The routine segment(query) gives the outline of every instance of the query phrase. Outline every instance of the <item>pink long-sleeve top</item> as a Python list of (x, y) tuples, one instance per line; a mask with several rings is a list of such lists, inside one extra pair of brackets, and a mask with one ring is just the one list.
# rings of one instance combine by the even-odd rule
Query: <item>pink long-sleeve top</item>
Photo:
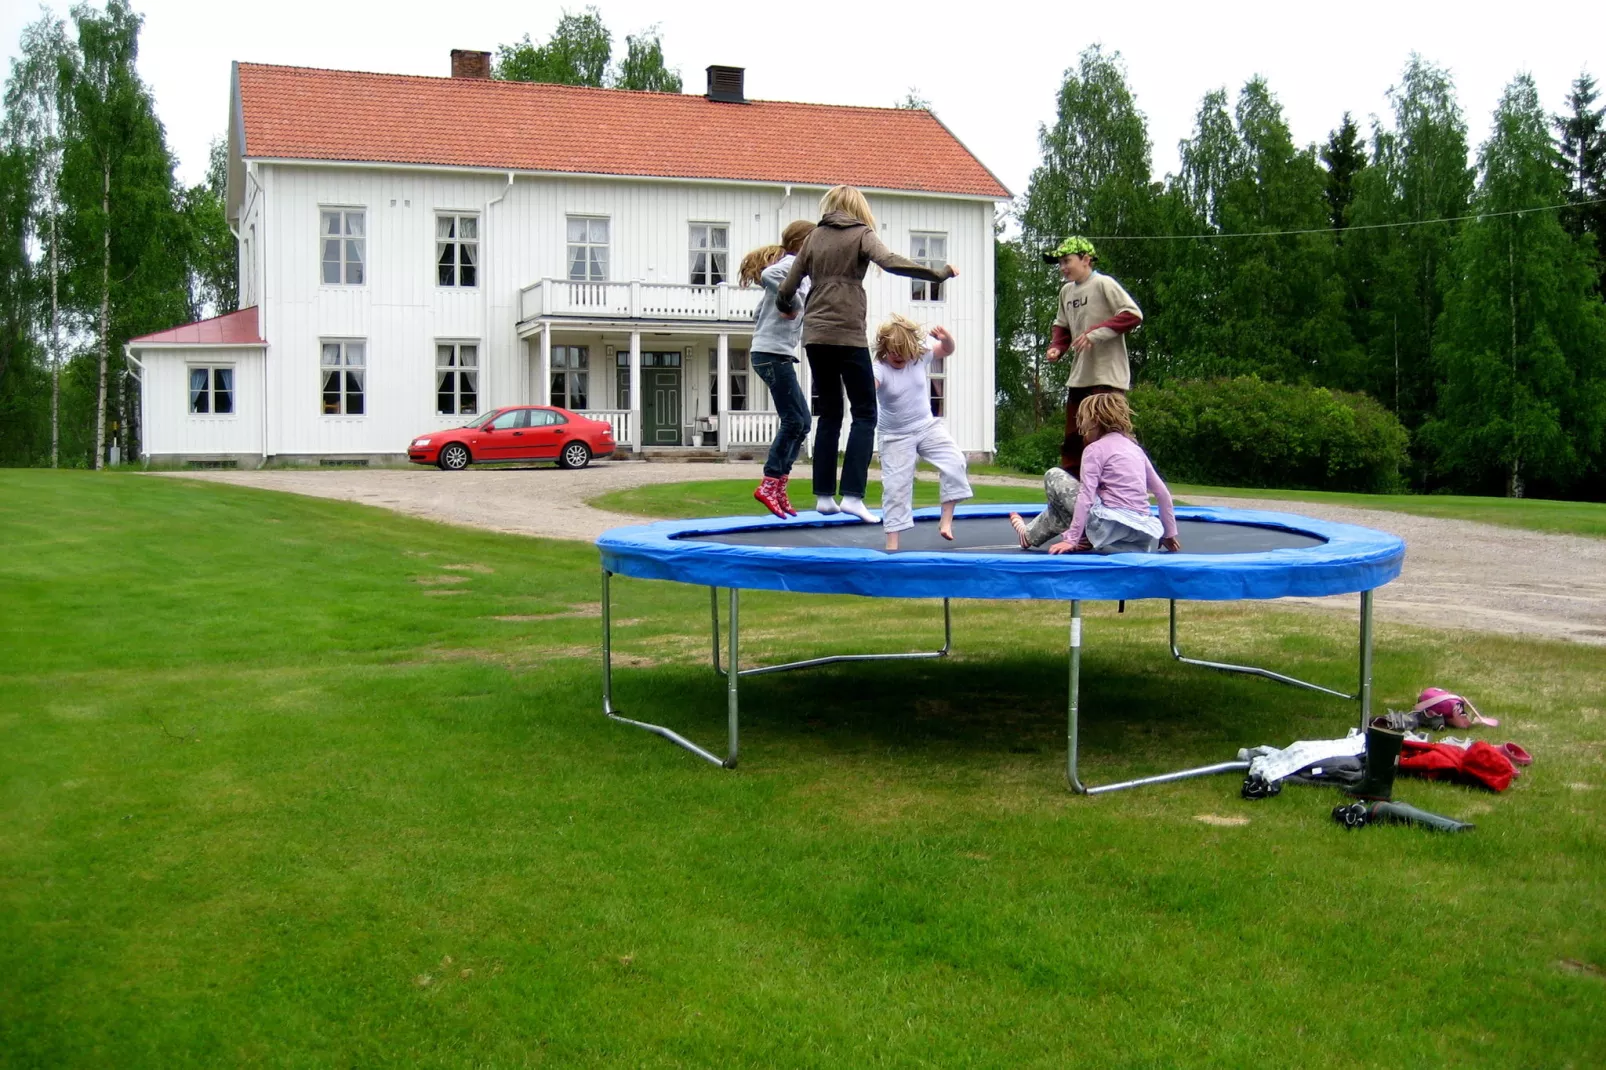
[(1177, 533), (1172, 496), (1145, 453), (1135, 441), (1121, 433), (1106, 433), (1084, 448), (1081, 461), (1081, 490), (1077, 498), (1071, 527), (1063, 538), (1074, 545), (1083, 535), (1089, 508), (1094, 500), (1099, 500), (1107, 507), (1145, 513), (1149, 510), (1148, 496), (1152, 493), (1158, 501), (1164, 537), (1175, 538)]

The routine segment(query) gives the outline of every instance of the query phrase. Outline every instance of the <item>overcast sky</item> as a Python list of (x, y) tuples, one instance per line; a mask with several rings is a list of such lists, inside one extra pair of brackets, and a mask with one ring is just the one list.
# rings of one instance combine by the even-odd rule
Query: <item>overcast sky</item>
[[(1153, 142), (1156, 175), (1177, 169), (1177, 142), (1188, 135), (1201, 95), (1219, 86), (1235, 89), (1256, 73), (1264, 76), (1282, 103), (1297, 142), (1321, 141), (1348, 109), (1362, 122), (1388, 110), (1386, 94), (1413, 50), (1452, 70), (1475, 145), (1483, 139), (1502, 88), (1521, 70), (1534, 74), (1546, 109), (1558, 112), (1572, 80), (1584, 68), (1606, 83), (1606, 2), (1537, 0), (1486, 8), (1463, 3), (1358, 0), (1340, 4), (1216, 0), (1212, 3), (941, 3), (924, 0), (900, 3), (698, 4), (605, 0), (598, 5), (622, 55), (625, 35), (658, 24), (669, 64), (681, 70), (687, 91), (702, 92), (708, 63), (745, 66), (750, 98), (890, 106), (914, 86), (962, 141), (1018, 195), (1037, 162), (1037, 126), (1053, 119), (1055, 89), (1080, 50), (1094, 42), (1121, 53)], [(187, 184), (204, 174), (208, 142), (225, 130), (231, 60), (445, 76), (451, 47), (491, 50), (528, 32), (539, 41), (552, 29), (565, 4), (484, 0), (464, 4), (394, 0), (276, 0), (255, 4), (194, 0), (133, 0), (145, 19), (139, 62)], [(39, 16), (37, 0), (0, 0), (0, 40), (14, 57), (21, 27)], [(918, 146), (889, 146), (889, 151), (918, 151)]]

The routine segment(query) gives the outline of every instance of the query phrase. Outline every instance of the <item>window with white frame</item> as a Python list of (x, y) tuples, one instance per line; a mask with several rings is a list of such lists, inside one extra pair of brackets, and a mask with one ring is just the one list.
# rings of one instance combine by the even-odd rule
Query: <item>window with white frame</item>
[(478, 413), (478, 346), (474, 343), (438, 342), (436, 371), (437, 387), (437, 413), (443, 415), (473, 415)]
[[(946, 234), (938, 233), (912, 232), (910, 259), (934, 271), (940, 271), (947, 262)], [(911, 279), (911, 299), (917, 301), (941, 301), (943, 284), (920, 279)]]
[(323, 208), (320, 213), (321, 256), (322, 282), (326, 285), (362, 285), (365, 281), (366, 250), (365, 245), (365, 211), (360, 209)]
[(477, 287), (477, 271), (479, 259), (478, 217), (474, 215), (442, 214), (437, 216), (437, 285), (444, 287)]
[(608, 281), (609, 272), (610, 220), (602, 217), (567, 216), (567, 251), (568, 277), (570, 281), (589, 282)]
[[(730, 386), (730, 410), (734, 412), (749, 410), (749, 363), (747, 350), (728, 350)], [(709, 383), (709, 415), (719, 415), (718, 378), (718, 360), (717, 349), (709, 349), (710, 378)]]
[(945, 370), (945, 359), (934, 355), (931, 359), (928, 371), (928, 379), (930, 390), (931, 411), (934, 417), (942, 418), (945, 414), (946, 379)]
[(727, 281), (729, 251), (728, 244), (729, 224), (693, 223), (690, 227), (690, 283), (695, 286), (711, 286)]
[(551, 404), (572, 411), (580, 411), (588, 408), (589, 351), (587, 346), (554, 345), (551, 350)]
[(234, 367), (213, 367), (189, 366), (189, 413), (204, 415), (232, 415), (234, 411)]
[(322, 383), (322, 413), (326, 415), (363, 415), (365, 411), (365, 342), (353, 340), (324, 340), (321, 344), (320, 374)]

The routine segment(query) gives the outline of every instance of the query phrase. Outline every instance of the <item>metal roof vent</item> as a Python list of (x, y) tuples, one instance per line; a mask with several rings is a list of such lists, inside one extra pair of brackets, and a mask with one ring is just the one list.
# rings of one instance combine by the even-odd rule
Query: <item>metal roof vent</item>
[(744, 88), (745, 68), (716, 65), (709, 65), (707, 69), (707, 99), (711, 101), (737, 103), (746, 103)]

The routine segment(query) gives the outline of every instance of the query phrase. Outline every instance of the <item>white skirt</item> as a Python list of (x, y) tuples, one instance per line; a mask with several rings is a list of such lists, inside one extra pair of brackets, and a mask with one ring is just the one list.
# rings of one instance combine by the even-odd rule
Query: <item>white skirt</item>
[(1102, 501), (1095, 500), (1090, 507), (1085, 532), (1094, 549), (1099, 550), (1117, 544), (1139, 551), (1155, 549), (1163, 535), (1163, 524), (1153, 513), (1134, 511), (1106, 506)]

